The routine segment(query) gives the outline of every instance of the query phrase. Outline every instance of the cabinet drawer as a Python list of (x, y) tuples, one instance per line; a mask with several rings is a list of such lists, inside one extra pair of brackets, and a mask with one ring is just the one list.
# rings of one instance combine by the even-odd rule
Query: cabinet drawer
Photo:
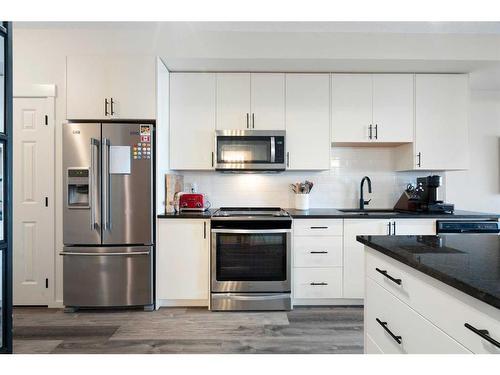
[(298, 299), (307, 298), (338, 298), (342, 297), (342, 267), (334, 267), (332, 268), (294, 268), (294, 297)]
[[(500, 349), (464, 326), (467, 323), (479, 330), (487, 330), (493, 339), (500, 342), (500, 311), (443, 283), (373, 250), (367, 250), (366, 258), (367, 275), (409, 306), (474, 353), (493, 353), (500, 354)], [(375, 270), (375, 268), (386, 270), (388, 275), (397, 279), (401, 279), (401, 285), (396, 284)]]
[(367, 277), (366, 282), (365, 315), (365, 335), (369, 335), (380, 349), (386, 354), (437, 354), (470, 353), (467, 349), (424, 318), (371, 279)]
[(342, 236), (327, 237), (298, 236), (294, 238), (294, 266), (299, 267), (323, 267), (342, 266)]
[(364, 353), (367, 354), (384, 354), (383, 352), (380, 348), (374, 341), (370, 336), (371, 335), (366, 334), (365, 337), (365, 348)]
[(294, 236), (343, 236), (343, 219), (304, 219), (302, 220), (294, 220)]

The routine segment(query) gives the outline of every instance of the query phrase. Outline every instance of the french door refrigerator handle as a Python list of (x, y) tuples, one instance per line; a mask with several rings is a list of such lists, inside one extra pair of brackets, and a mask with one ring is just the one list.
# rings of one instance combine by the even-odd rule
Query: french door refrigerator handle
[(90, 206), (90, 227), (92, 231), (98, 227), (99, 223), (96, 218), (95, 207), (96, 199), (96, 182), (97, 178), (95, 178), (96, 170), (94, 147), (96, 147), (99, 154), (99, 141), (94, 138), (90, 138), (90, 166), (89, 170), (90, 182), (89, 202)]
[(103, 169), (103, 206), (103, 216), (104, 222), (103, 229), (108, 231), (111, 227), (110, 202), (111, 189), (110, 188), (110, 140), (105, 137), (102, 141), (102, 146), (101, 153), (102, 151)]
[(99, 253), (100, 252), (64, 252), (64, 251), (59, 253), (59, 255), (64, 256), (126, 256), (133, 255), (131, 256), (142, 255), (149, 255), (150, 253), (149, 251), (145, 251), (125, 252), (107, 253), (103, 252)]

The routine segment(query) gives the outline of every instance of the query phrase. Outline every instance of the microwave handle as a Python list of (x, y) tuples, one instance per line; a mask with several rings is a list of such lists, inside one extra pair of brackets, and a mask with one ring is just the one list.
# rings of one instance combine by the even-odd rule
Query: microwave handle
[(276, 150), (275, 147), (275, 138), (273, 135), (270, 139), (271, 153), (271, 163), (275, 163)]

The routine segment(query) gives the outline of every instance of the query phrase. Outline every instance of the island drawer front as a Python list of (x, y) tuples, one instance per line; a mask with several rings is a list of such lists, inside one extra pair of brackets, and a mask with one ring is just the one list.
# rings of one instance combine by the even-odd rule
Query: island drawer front
[[(493, 307), (458, 290), (372, 249), (367, 249), (366, 254), (366, 261), (367, 275), (378, 283), (395, 296), (408, 305), (471, 351), (475, 353), (500, 354), (500, 349), (464, 326), (467, 323), (479, 330), (487, 330), (492, 338), (500, 343), (500, 310)], [(395, 283), (374, 269), (386, 270), (391, 277), (401, 279), (401, 286)]]
[(370, 336), (371, 335), (367, 334), (365, 336), (365, 340), (364, 353), (367, 354), (384, 354), (382, 350), (374, 341)]
[(331, 268), (294, 268), (294, 298), (300, 299), (315, 298), (313, 299), (334, 298), (342, 298), (342, 267), (333, 267)]
[[(467, 349), (409, 307), (370, 278), (366, 278), (365, 319), (365, 334), (371, 337), (381, 351), (387, 354), (461, 354), (470, 353)], [(395, 340), (400, 339), (400, 344)], [(391, 333), (397, 338), (391, 337)], [(386, 328), (382, 327), (384, 322)]]
[(329, 267), (342, 266), (342, 237), (338, 236), (327, 237), (319, 236), (298, 236), (294, 238), (294, 266), (299, 267)]
[(294, 222), (294, 236), (343, 236), (343, 219), (295, 219)]

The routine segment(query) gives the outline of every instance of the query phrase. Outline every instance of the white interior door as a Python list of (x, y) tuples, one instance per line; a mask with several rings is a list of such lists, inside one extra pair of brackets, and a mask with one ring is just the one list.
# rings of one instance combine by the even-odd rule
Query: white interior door
[(49, 297), (48, 283), (52, 283), (51, 276), (54, 257), (54, 148), (53, 101), (46, 98), (14, 98), (13, 114), (14, 122), (13, 145), (13, 242), (14, 284), (13, 299), (14, 305), (47, 305)]

